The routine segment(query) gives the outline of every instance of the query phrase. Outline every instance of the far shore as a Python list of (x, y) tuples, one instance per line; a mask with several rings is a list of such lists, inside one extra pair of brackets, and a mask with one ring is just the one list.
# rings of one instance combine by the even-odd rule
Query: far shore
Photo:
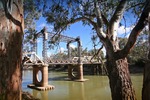
[[(90, 66), (84, 65), (83, 68), (84, 74), (87, 75), (108, 75), (106, 73), (108, 72), (104, 71), (103, 70), (103, 74), (102, 73), (102, 71), (100, 67), (96, 66)], [(129, 65), (129, 70), (130, 74), (142, 74), (144, 69), (144, 66), (141, 66), (133, 64), (131, 65)], [(49, 67), (49, 71), (56, 71), (67, 72), (68, 70), (68, 69), (67, 65), (55, 65), (51, 67)], [(30, 67), (24, 67), (23, 70), (32, 70), (32, 69), (31, 65)]]

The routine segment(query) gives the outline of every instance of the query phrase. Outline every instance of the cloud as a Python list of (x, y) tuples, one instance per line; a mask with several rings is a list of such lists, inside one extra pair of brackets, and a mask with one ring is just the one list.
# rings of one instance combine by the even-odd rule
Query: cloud
[(46, 26), (46, 23), (42, 23), (38, 26), (36, 27), (42, 28)]
[(25, 28), (24, 31), (27, 31), (27, 28)]
[(149, 29), (149, 26), (147, 24), (145, 28), (148, 32)]
[(38, 27), (37, 25), (38, 28), (43, 29), (45, 26), (49, 32), (53, 30), (53, 26), (45, 23), (41, 23)]
[(102, 50), (104, 54), (105, 57), (106, 55), (106, 50), (103, 46)]
[(74, 49), (76, 48), (76, 46), (72, 44), (70, 44), (70, 47)]
[(37, 43), (43, 42), (41, 40), (37, 39)]
[(118, 28), (118, 36), (121, 37), (123, 36), (128, 37), (129, 35), (129, 34), (134, 27), (134, 26), (127, 27), (123, 26), (122, 26)]
[(47, 51), (47, 56), (50, 57), (52, 53), (50, 52), (52, 51)]
[(59, 51), (61, 53), (63, 53), (65, 50), (65, 48), (61, 47)]
[(53, 31), (54, 26), (46, 24), (48, 25), (46, 26), (49, 32)]

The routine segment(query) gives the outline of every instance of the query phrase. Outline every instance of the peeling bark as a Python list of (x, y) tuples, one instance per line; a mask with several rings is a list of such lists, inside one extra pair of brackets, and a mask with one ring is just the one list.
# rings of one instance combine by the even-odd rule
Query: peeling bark
[(149, 13), (148, 21), (149, 27), (149, 48), (148, 59), (144, 67), (143, 81), (142, 95), (142, 100), (150, 100), (150, 94), (149, 96), (150, 90), (150, 11)]
[(108, 74), (110, 85), (111, 90), (112, 100), (136, 100), (135, 91), (134, 91), (130, 76), (128, 67), (128, 63), (126, 58), (122, 59), (120, 59), (116, 61), (115, 60), (111, 58), (111, 59), (107, 61), (107, 68)]
[(102, 34), (102, 19), (101, 15), (100, 10), (99, 11), (97, 6), (97, 13), (100, 13), (96, 15), (98, 16), (97, 19), (100, 22), (97, 22), (101, 25), (97, 25), (97, 29), (98, 27), (99, 29), (100, 30), (96, 29), (96, 30), (100, 39), (101, 40), (103, 44), (106, 49), (107, 59), (107, 66), (106, 64), (109, 79), (111, 92), (112, 98), (112, 100), (136, 100), (135, 92), (132, 85), (131, 79), (129, 74), (128, 63), (125, 57), (120, 57), (119, 55), (119, 59), (116, 59), (117, 55), (115, 56), (116, 53), (119, 49), (118, 41), (116, 33), (119, 25), (119, 23), (121, 19), (126, 6), (127, 1), (126, 0), (122, 0), (119, 4), (110, 22), (109, 21), (109, 26), (107, 27), (107, 31), (106, 36), (105, 38)]
[(149, 96), (150, 90), (150, 62), (147, 62), (144, 67), (143, 81), (142, 95), (142, 100), (150, 100), (150, 94)]
[(22, 51), (22, 46), (23, 28), (23, 1), (21, 0), (1, 0), (0, 3), (3, 6), (1, 7), (0, 8), (0, 48), (0, 88), (0, 99), (5, 100), (21, 100), (21, 82), (22, 84), (21, 75), (21, 69)]
[(150, 11), (149, 14), (148, 20), (149, 28), (149, 49), (148, 58), (150, 61)]

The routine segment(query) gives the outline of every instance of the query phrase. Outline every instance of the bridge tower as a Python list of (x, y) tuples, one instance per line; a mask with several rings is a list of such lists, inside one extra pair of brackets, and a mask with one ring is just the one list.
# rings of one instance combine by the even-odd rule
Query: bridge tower
[[(40, 30), (42, 31), (36, 34), (38, 38), (38, 36), (41, 32), (43, 36), (43, 50), (42, 54), (43, 58), (43, 62), (41, 59), (40, 62), (38, 58), (38, 61), (36, 61), (32, 62), (33, 72), (33, 84), (28, 85), (28, 87), (39, 90), (49, 90), (54, 89), (54, 86), (50, 85), (48, 85), (48, 66), (46, 61), (47, 53), (47, 46), (48, 32), (47, 34), (45, 26), (42, 30)], [(37, 44), (35, 43), (37, 43), (35, 39), (35, 42), (34, 47), (36, 51), (37, 48)], [(37, 60), (36, 58), (36, 54), (34, 55), (33, 55), (35, 59), (33, 60)], [(41, 74), (41, 80), (39, 80), (39, 74)]]
[(42, 32), (43, 36), (43, 51), (42, 52), (43, 60), (46, 64), (47, 52), (47, 44), (48, 34), (46, 30), (46, 27), (44, 27)]
[(69, 64), (68, 67), (68, 78), (71, 80), (73, 80), (81, 82), (85, 81), (88, 79), (84, 79), (83, 76), (83, 65), (81, 59), (81, 49), (82, 47), (81, 42), (79, 37), (77, 37), (77, 38), (68, 42), (67, 46), (68, 50), (68, 53), (69, 61), (71, 56), (70, 43), (77, 42), (78, 44), (78, 51), (77, 49), (78, 53), (78, 59), (77, 64)]

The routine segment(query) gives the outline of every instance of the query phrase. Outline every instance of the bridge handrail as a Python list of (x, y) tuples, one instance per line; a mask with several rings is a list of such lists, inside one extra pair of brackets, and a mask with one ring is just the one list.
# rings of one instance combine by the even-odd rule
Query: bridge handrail
[[(23, 52), (23, 57), (26, 57), (24, 56), (28, 57), (32, 62), (33, 64), (33, 61), (36, 61), (36, 64), (38, 59), (43, 65), (44, 63), (40, 58), (35, 52), (25, 52), (24, 54)], [(32, 58), (28, 56), (29, 54), (32, 55), (34, 55), (35, 58), (32, 60), (30, 59)]]

